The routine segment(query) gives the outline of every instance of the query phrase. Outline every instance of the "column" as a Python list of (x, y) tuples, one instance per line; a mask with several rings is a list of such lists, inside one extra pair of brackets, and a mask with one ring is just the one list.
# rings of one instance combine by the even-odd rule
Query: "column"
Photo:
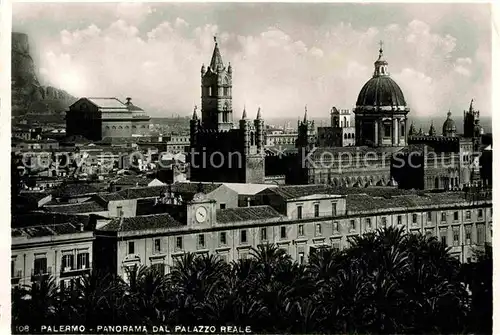
[(378, 140), (379, 134), (379, 129), (378, 120), (375, 120), (374, 123), (374, 143), (377, 144), (379, 143), (379, 138)]
[(392, 144), (393, 146), (397, 145), (397, 141), (398, 129), (397, 119), (393, 119), (392, 139)]
[(381, 120), (377, 120), (376, 122), (378, 130), (378, 135), (379, 133), (378, 139), (378, 143), (380, 146), (382, 145), (383, 135), (382, 121)]

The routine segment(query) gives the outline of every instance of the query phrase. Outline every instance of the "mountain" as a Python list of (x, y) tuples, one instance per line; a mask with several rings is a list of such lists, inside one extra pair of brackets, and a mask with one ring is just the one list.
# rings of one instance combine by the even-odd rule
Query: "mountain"
[(37, 77), (36, 70), (36, 66), (30, 53), (29, 40), (27, 35), (23, 33), (12, 32), (12, 77), (11, 81), (12, 91), (12, 116), (30, 119), (36, 118), (39, 121), (45, 118), (55, 121), (64, 122), (64, 113), (72, 103), (78, 100), (63, 90), (49, 86), (45, 86), (41, 85)]

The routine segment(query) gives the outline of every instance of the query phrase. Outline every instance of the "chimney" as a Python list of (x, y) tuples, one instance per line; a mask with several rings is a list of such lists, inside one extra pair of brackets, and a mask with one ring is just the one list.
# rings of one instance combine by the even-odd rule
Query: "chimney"
[(127, 100), (126, 105), (129, 106), (132, 104), (131, 101), (132, 98), (131, 97), (127, 97), (126, 100), (126, 102)]
[(84, 224), (81, 222), (79, 222), (78, 225), (79, 231), (82, 232), (84, 231)]

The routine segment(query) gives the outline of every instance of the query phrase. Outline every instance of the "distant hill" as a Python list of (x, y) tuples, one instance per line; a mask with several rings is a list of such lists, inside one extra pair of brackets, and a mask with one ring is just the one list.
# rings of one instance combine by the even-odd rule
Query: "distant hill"
[(77, 99), (61, 89), (48, 86), (42, 86), (39, 81), (36, 74), (36, 66), (30, 53), (29, 42), (28, 36), (22, 33), (12, 32), (12, 77), (11, 81), (12, 91), (12, 117), (21, 117), (29, 120), (35, 118), (39, 121), (43, 119), (50, 119), (54, 121), (64, 122), (64, 113), (71, 104)]

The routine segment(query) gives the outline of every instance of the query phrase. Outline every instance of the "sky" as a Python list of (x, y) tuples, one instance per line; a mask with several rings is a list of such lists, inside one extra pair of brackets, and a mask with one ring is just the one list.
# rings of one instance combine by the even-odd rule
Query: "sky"
[(233, 113), (236, 120), (245, 106), (250, 117), (261, 106), (263, 118), (292, 117), (303, 115), (305, 106), (312, 117), (327, 117), (332, 106), (353, 109), (359, 91), (373, 73), (373, 63), (378, 57), (379, 41), (384, 41), (384, 55), (389, 64), (389, 73), (402, 89), (413, 117), (442, 117), (450, 110), (458, 119), (473, 97), (475, 106), (485, 116), (491, 116), (491, 31), (490, 6), (486, 4), (409, 4), (201, 3), (13, 3), (13, 31), (28, 33), (32, 56), (37, 64), (39, 81), (63, 89), (77, 97), (86, 96), (94, 97), (113, 96), (123, 99), (128, 96), (152, 116), (189, 115), (195, 105), (200, 105), (200, 71), (202, 64), (208, 65), (214, 48), (213, 36), (217, 36), (224, 64), (232, 63), (233, 71)]

